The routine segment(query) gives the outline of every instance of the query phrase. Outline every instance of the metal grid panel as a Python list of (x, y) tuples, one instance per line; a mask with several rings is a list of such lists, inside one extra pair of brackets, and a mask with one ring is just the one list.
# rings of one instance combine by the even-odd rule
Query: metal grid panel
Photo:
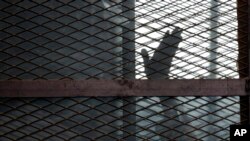
[[(169, 0), (163, 1), (150, 1), (146, 0), (134, 1), (125, 1), (117, 0), (113, 1), (105, 0), (100, 1), (92, 0), (83, 1), (77, 0), (49, 0), (37, 1), (19, 0), (5, 1), (1, 1), (1, 7), (0, 36), (1, 34), (0, 63), (1, 79), (7, 80), (12, 79), (88, 79), (92, 78), (119, 79), (126, 77), (126, 74), (134, 73), (136, 66), (136, 78), (141, 79), (152, 78), (150, 79), (167, 78), (238, 78), (238, 74), (236, 65), (238, 54), (237, 29), (238, 29), (236, 0), (224, 0), (216, 1), (212, 0), (180, 1), (173, 1)], [(147, 59), (147, 53), (150, 58), (148, 63), (142, 60)], [(146, 78), (145, 69), (149, 75)], [(244, 55), (239, 59), (245, 59)]]
[(23, 1), (1, 1), (1, 13), (2, 17), (1, 26), (1, 61), (1, 79), (52, 79), (71, 78), (76, 79), (93, 77), (96, 78), (113, 78), (120, 77), (121, 47), (121, 26), (122, 20), (118, 19), (121, 9), (120, 3), (111, 3), (110, 8), (105, 7), (105, 3), (98, 1), (60, 1)]
[[(0, 102), (0, 137), (1, 141), (17, 140), (22, 141), (31, 140), (35, 141), (42, 140), (47, 140), (60, 141), (67, 140), (80, 141), (96, 140), (100, 141), (115, 140), (131, 140), (131, 136), (135, 136), (137, 140), (150, 140), (154, 141), (165, 140), (203, 140), (208, 141), (225, 140), (229, 140), (229, 125), (234, 124), (239, 124), (239, 108), (238, 97), (216, 97), (211, 98), (203, 97), (178, 97), (174, 98), (168, 97), (163, 97), (159, 99), (158, 97), (139, 97), (133, 102), (128, 98), (119, 98), (115, 97), (105, 98), (97, 98), (83, 97), (81, 98), (2, 98)], [(136, 131), (129, 131), (125, 129), (129, 126), (133, 126), (134, 123), (136, 126)], [(135, 116), (136, 121), (129, 120), (131, 116)], [(129, 109), (129, 107), (136, 107), (137, 110)]]
[[(217, 1), (218, 0), (174, 1), (169, 0), (165, 1), (153, 1), (141, 0), (136, 6), (136, 34), (137, 32), (136, 43), (138, 48), (137, 51), (140, 52), (141, 48), (148, 50), (150, 56), (152, 56), (152, 65), (149, 65), (153, 71), (151, 74), (152, 79), (155, 79), (155, 71), (159, 71), (160, 75), (165, 75), (171, 78), (187, 79), (196, 78), (238, 78), (237, 68), (235, 63), (238, 55), (237, 29), (238, 25), (237, 18), (237, 11), (236, 1), (221, 0)], [(181, 30), (181, 35), (174, 33), (175, 29), (179, 27)], [(167, 31), (171, 31), (172, 39), (164, 39), (168, 36)], [(171, 50), (170, 49), (166, 49), (167, 45), (176, 47)], [(143, 76), (140, 72), (138, 78), (143, 78)], [(138, 55), (136, 60), (140, 60), (141, 55)], [(167, 69), (167, 72), (161, 71), (162, 68)], [(137, 66), (139, 72), (142, 66)]]
[[(241, 74), (246, 68), (247, 53), (244, 47), (247, 43), (242, 35), (239, 39), (241, 48), (238, 56), (237, 32), (238, 28), (236, 0), (219, 0), (173, 1), (169, 0), (163, 1), (154, 1), (138, 0), (134, 3), (130, 1), (112, 0), (88, 0), (84, 1), (76, 0), (45, 0), (39, 1), (17, 0), (4, 0), (0, 2), (1, 15), (0, 28), (0, 76), (0, 80), (21, 79), (85, 79), (96, 78), (113, 79), (130, 78), (125, 75), (136, 72), (136, 79), (189, 78), (239, 78), (236, 63), (238, 58)], [(109, 98), (80, 97), (74, 98), (1, 98), (0, 109), (0, 140), (14, 140), (158, 140), (228, 140), (229, 134), (228, 129), (229, 125), (240, 123), (240, 110), (239, 97), (153, 97)], [(246, 105), (241, 101), (241, 113), (247, 111)], [(247, 26), (241, 22), (238, 27), (242, 29)], [(241, 114), (242, 122), (248, 115)], [(246, 7), (246, 3), (239, 6)], [(246, 11), (237, 11), (242, 14)], [(147, 64), (147, 55), (150, 57)]]

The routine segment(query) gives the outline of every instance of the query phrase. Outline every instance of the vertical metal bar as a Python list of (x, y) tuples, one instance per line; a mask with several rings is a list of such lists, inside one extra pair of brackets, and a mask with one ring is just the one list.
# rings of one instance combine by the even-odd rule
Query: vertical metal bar
[[(208, 77), (210, 79), (216, 79), (217, 73), (218, 75), (217, 68), (217, 58), (218, 56), (216, 52), (219, 47), (218, 44), (218, 37), (219, 39), (218, 33), (219, 15), (219, 1), (217, 0), (210, 0), (210, 38), (210, 47), (209, 45), (210, 53), (209, 58), (210, 62), (209, 66), (210, 74)], [(208, 118), (207, 120), (212, 123), (216, 121), (215, 116), (211, 114), (210, 114), (206, 117)], [(217, 106), (209, 105), (208, 106), (208, 110), (212, 112), (218, 110)], [(208, 130), (210, 133), (216, 130), (214, 126), (208, 126), (206, 130)], [(208, 99), (210, 102), (215, 101), (219, 98), (217, 97), (208, 97)], [(213, 136), (208, 136), (207, 140), (213, 140)]]
[[(123, 3), (123, 16), (127, 18), (127, 23), (125, 23), (125, 25), (123, 29), (123, 42), (122, 46), (123, 52), (123, 77), (126, 79), (135, 79), (135, 0), (125, 0)], [(136, 124), (135, 126), (136, 120), (136, 98), (134, 97), (130, 97), (125, 99), (129, 101), (127, 101), (123, 100), (124, 107), (123, 112), (123, 139), (129, 141), (135, 141), (136, 139), (136, 134), (135, 136), (136, 130)]]
[(133, 0), (128, 0), (123, 3), (123, 16), (125, 16), (126, 17), (128, 21), (125, 25), (123, 29), (123, 42), (122, 46), (123, 50), (123, 77), (126, 79), (135, 79), (135, 1)]
[(217, 60), (216, 60), (218, 55), (217, 55), (216, 51), (218, 48), (218, 28), (219, 12), (219, 8), (218, 3), (220, 2), (214, 0), (210, 0), (211, 7), (210, 10), (210, 29), (211, 27), (210, 34), (210, 40), (210, 54), (208, 60), (209, 58), (210, 62), (209, 68), (210, 72), (209, 79), (214, 79), (216, 78), (216, 74)]
[[(248, 34), (250, 29), (249, 26), (249, 8), (249, 0), (237, 0), (237, 8), (238, 28), (238, 39), (239, 49), (238, 62), (238, 66), (239, 74), (240, 78), (244, 78), (249, 77), (250, 71), (249, 63), (250, 63), (249, 58), (250, 60), (249, 53), (250, 50), (249, 45), (249, 36)], [(247, 96), (241, 96), (240, 99), (240, 110), (241, 124), (248, 124), (250, 120), (249, 119), (249, 97)]]
[[(250, 41), (250, 35), (249, 37), (250, 29), (250, 24), (249, 26), (250, 18), (250, 14), (249, 16), (250, 12), (250, 0), (248, 0), (247, 3), (247, 25), (248, 31), (247, 29), (248, 33), (247, 31), (248, 35), (247, 33), (248, 37), (247, 43), (248, 51), (248, 78), (250, 78), (250, 45), (249, 47), (250, 43), (249, 45)], [(247, 119), (247, 123), (250, 124), (250, 94), (246, 97), (248, 97), (247, 106), (248, 106), (247, 109), (247, 114), (248, 118)], [(250, 93), (249, 91), (248, 93)]]

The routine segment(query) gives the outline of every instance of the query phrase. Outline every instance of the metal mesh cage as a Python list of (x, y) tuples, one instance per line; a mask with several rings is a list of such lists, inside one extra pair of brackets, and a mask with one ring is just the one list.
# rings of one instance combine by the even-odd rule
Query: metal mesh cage
[[(33, 80), (42, 79), (46, 80), (71, 79), (182, 79), (222, 79), (246, 77), (248, 69), (246, 47), (248, 25), (245, 21), (247, 4), (242, 1), (230, 0), (184, 0), (180, 1), (168, 0), (84, 0), (1, 0), (0, 5), (0, 39), (0, 81), (17, 80)], [(247, 99), (236, 96), (232, 97), (196, 97), (192, 96), (186, 97), (168, 97), (78, 97), (56, 98), (0, 98), (0, 140), (6, 141), (15, 140), (24, 141), (31, 140), (56, 141), (67, 140), (80, 141), (97, 140), (101, 141), (114, 140), (142, 141), (147, 140), (161, 141), (172, 140), (182, 141), (197, 140), (213, 141), (229, 139), (229, 125), (238, 124), (247, 120)]]
[[(1, 134), (0, 139), (5, 141), (12, 140), (51, 140), (55, 141), (68, 140), (80, 141), (97, 140), (103, 141), (110, 140), (153, 140), (155, 141), (164, 140), (229, 140), (229, 125), (235, 124), (239, 124), (239, 108), (238, 97), (218, 97), (214, 98), (200, 97), (201, 98), (193, 97), (162, 97), (161, 100), (157, 97), (137, 97), (135, 101), (131, 102), (131, 98), (118, 98), (114, 97), (100, 98), (89, 98), (86, 97), (82, 98), (10, 98), (2, 98), (0, 104), (1, 114)], [(136, 107), (136, 109), (131, 109), (131, 107)]]
[(122, 78), (136, 70), (136, 79), (145, 79), (144, 64), (142, 50), (149, 55), (150, 61), (147, 67), (151, 71), (148, 77), (154, 78), (156, 74), (168, 78), (238, 78), (236, 63), (238, 56), (237, 28), (238, 26), (236, 1), (225, 0), (221, 1), (208, 0), (204, 1), (200, 0), (196, 1), (148, 1), (144, 0), (138, 1), (97, 1), (93, 0), (85, 1), (69, 1), (65, 0), (57, 1), (52, 0), (42, 1), (13, 0), (13, 1), (1, 1), (1, 60), (1, 79), (60, 79), (64, 78), (77, 79), (102, 78), (107, 79), (117, 79)]

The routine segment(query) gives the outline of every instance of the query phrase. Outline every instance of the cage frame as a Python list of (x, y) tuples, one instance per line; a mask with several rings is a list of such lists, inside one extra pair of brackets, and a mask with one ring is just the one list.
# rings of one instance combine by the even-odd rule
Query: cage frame
[[(238, 5), (237, 9), (238, 13), (238, 21), (239, 25), (238, 34), (238, 39), (239, 45), (243, 49), (248, 50), (248, 57), (243, 61), (246, 61), (248, 65), (244, 73), (240, 74), (240, 79), (189, 79), (177, 80), (173, 79), (163, 80), (137, 80), (133, 79), (135, 74), (127, 74), (129, 79), (121, 80), (53, 80), (6, 80), (0, 81), (0, 97), (67, 97), (86, 96), (95, 97), (116, 96), (120, 97), (135, 96), (243, 96), (241, 99), (240, 104), (242, 104), (242, 99), (248, 98), (243, 105), (248, 105), (248, 119), (243, 119), (249, 123), (250, 123), (250, 61), (250, 35), (249, 37), (250, 29), (250, 0), (237, 0)], [(130, 67), (135, 65), (132, 59), (127, 63), (131, 63), (124, 67)], [(240, 6), (248, 4), (246, 8), (243, 8)], [(243, 46), (242, 43), (247, 44), (247, 46)]]

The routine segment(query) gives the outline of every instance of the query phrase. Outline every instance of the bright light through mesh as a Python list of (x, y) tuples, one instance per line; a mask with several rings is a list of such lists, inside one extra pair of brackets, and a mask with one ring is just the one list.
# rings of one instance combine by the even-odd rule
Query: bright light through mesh
[(138, 65), (137, 66), (137, 79), (145, 78), (144, 70), (142, 58), (140, 54), (141, 49), (144, 48), (150, 52), (150, 56), (152, 56), (155, 50), (159, 45), (162, 40), (164, 35), (167, 30), (172, 31), (175, 27), (179, 27), (183, 30), (182, 35), (183, 39), (178, 46), (179, 47), (171, 65), (170, 78), (184, 78), (188, 79), (193, 78), (238, 78), (236, 63), (238, 54), (237, 31), (237, 23), (236, 0), (205, 0), (207, 1), (201, 0), (192, 1), (186, 0), (177, 1), (167, 0), (162, 1), (160, 0), (153, 1), (145, 0), (138, 0), (136, 3), (136, 44)]

